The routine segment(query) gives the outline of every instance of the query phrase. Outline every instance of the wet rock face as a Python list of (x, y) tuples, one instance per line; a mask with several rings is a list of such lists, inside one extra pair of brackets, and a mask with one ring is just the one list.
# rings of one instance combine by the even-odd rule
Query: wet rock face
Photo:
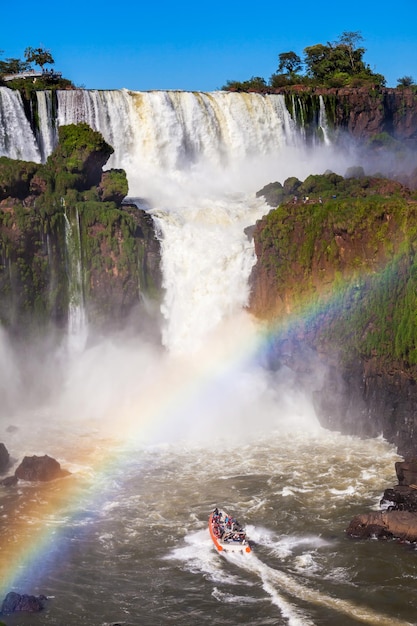
[(387, 505), (389, 510), (396, 510), (407, 511), (417, 513), (417, 490), (411, 487), (398, 485), (394, 487), (385, 490), (381, 501), (381, 505)]
[(7, 450), (5, 445), (2, 443), (0, 443), (0, 473), (1, 473), (5, 472), (8, 466), (10, 458)]
[(1, 608), (1, 614), (10, 614), (16, 612), (38, 612), (44, 609), (47, 599), (45, 595), (36, 596), (24, 594), (20, 594), (15, 592), (9, 592), (3, 602)]
[(417, 485), (417, 459), (411, 459), (413, 460), (397, 462), (396, 461), (395, 466), (396, 473), (398, 480), (399, 486), (406, 486)]
[(379, 511), (371, 513), (358, 515), (353, 518), (345, 532), (351, 537), (360, 539), (373, 538), (383, 539), (396, 538), (404, 541), (417, 542), (417, 514), (409, 511)]
[(34, 481), (48, 481), (64, 477), (70, 474), (67, 470), (63, 470), (57, 461), (47, 455), (41, 456), (43, 457), (35, 456), (30, 457), (26, 456), (16, 470), (15, 475), (19, 480)]

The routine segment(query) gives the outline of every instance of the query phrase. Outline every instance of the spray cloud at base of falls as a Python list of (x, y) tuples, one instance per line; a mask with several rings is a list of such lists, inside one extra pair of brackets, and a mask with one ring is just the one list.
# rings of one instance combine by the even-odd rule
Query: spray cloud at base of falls
[[(183, 361), (184, 381), (191, 376), (188, 388), (195, 388), (198, 381), (221, 369), (223, 361), (230, 363), (229, 376), (238, 372), (250, 390), (250, 355), (254, 355), (257, 332), (253, 322), (236, 322), (235, 327), (244, 329), (226, 358), (220, 355), (215, 345), (229, 342), (233, 320), (243, 320), (246, 316), (242, 311), (248, 300), (248, 278), (255, 260), (253, 244), (244, 231), (270, 209), (253, 194), (264, 184), (293, 175), (302, 177), (313, 172), (320, 173), (338, 163), (332, 147), (325, 141), (308, 148), (304, 134), (296, 124), (286, 107), (284, 96), (218, 92), (214, 93), (101, 91), (72, 90), (57, 92), (57, 118), (52, 119), (54, 109), (47, 94), (38, 94), (40, 123), (41, 152), (45, 157), (56, 138), (55, 129), (61, 125), (84, 122), (100, 132), (115, 151), (107, 166), (125, 168), (129, 182), (129, 195), (148, 198), (161, 238), (165, 296), (162, 308), (164, 318), (162, 340), (169, 353), (167, 361), (178, 355)], [(72, 411), (84, 416), (87, 406), (92, 415), (105, 410), (106, 399), (109, 413), (115, 410), (122, 395), (116, 392), (116, 399), (111, 401), (110, 371), (114, 374), (123, 357), (120, 343), (117, 349), (95, 348), (69, 362), (66, 388), (70, 390)], [(78, 285), (70, 309), (70, 323), (77, 322), (81, 345), (85, 344), (85, 325), (79, 315), (83, 314), (79, 258), (73, 264), (73, 286)], [(192, 369), (187, 361), (189, 353), (195, 353), (201, 361), (212, 362), (211, 368), (201, 370), (193, 382)], [(253, 395), (268, 393), (266, 378), (261, 382), (260, 370), (255, 368)], [(127, 383), (131, 376), (125, 376), (123, 401), (129, 405)], [(187, 422), (194, 423), (199, 409), (198, 401)], [(138, 358), (139, 376), (146, 378), (146, 368)], [(325, 132), (324, 110), (321, 106), (319, 123)], [(103, 390), (86, 401), (89, 389)], [(237, 411), (232, 410), (229, 400), (228, 413), (236, 413), (236, 421), (228, 419), (230, 425), (238, 422)], [(226, 388), (220, 383), (216, 390), (211, 386), (213, 396)], [(79, 407), (74, 400), (74, 387), (79, 391)], [(105, 356), (111, 353), (115, 361), (108, 363)], [(344, 158), (340, 158), (339, 167), (344, 170)], [(76, 334), (70, 330), (70, 338), (76, 341)], [(237, 354), (246, 367), (237, 364)], [(91, 361), (93, 355), (100, 360), (95, 364)], [(86, 371), (84, 361), (91, 363)]]

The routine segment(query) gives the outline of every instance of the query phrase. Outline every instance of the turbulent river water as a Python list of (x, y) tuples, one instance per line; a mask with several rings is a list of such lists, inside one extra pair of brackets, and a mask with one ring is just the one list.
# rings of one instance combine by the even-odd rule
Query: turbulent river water
[[(329, 147), (308, 154), (299, 148), (303, 141), (281, 97), (240, 94), (196, 94), (75, 91), (58, 94), (58, 124), (86, 121), (102, 132), (115, 149), (113, 166), (127, 169), (131, 194), (153, 198), (151, 213), (161, 238), (165, 298), (161, 309), (146, 324), (134, 323), (116, 336), (88, 338), (88, 319), (82, 325), (83, 340), (50, 352), (47, 348), (17, 356), (0, 328), (1, 402), (0, 438), (12, 456), (11, 474), (24, 455), (50, 455), (72, 474), (47, 484), (19, 482), (17, 488), (0, 488), (0, 591), (3, 598), (8, 591), (47, 596), (47, 606), (41, 613), (1, 616), (7, 626), (164, 626), (241, 625), (259, 626), (396, 625), (416, 622), (416, 556), (414, 547), (393, 542), (357, 542), (346, 538), (345, 529), (355, 514), (378, 508), (383, 490), (395, 484), (395, 450), (381, 439), (362, 440), (321, 429), (308, 394), (289, 370), (267, 371), (268, 336), (244, 311), (249, 294), (248, 278), (255, 259), (253, 245), (244, 231), (270, 209), (253, 192), (272, 180), (337, 166)], [(53, 149), (56, 128), (52, 121), (51, 94), (39, 94), (40, 136), (38, 148), (15, 92), (1, 88), (5, 125), (3, 153), (36, 161)], [(252, 554), (230, 556), (216, 553), (207, 528), (209, 512), (217, 505), (229, 511), (244, 525), (255, 544)], [(77, 298), (76, 320), (84, 319), (81, 300)], [(81, 325), (69, 322), (70, 334)], [(317, 381), (324, 375), (317, 367)]]

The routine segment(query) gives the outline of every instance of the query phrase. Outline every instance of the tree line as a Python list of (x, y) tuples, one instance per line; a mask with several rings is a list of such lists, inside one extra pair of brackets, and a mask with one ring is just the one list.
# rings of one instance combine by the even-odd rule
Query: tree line
[[(359, 87), (364, 86), (383, 87), (386, 83), (385, 77), (381, 74), (373, 72), (370, 67), (363, 59), (366, 49), (362, 46), (363, 38), (359, 31), (344, 31), (335, 42), (321, 43), (306, 47), (303, 58), (293, 51), (283, 52), (278, 55), (279, 64), (276, 72), (272, 75), (267, 83), (263, 77), (255, 76), (243, 82), (230, 80), (221, 88), (230, 91), (258, 91), (262, 92), (295, 85), (334, 87)], [(399, 88), (414, 85), (414, 79), (410, 76), (405, 76), (397, 80)]]

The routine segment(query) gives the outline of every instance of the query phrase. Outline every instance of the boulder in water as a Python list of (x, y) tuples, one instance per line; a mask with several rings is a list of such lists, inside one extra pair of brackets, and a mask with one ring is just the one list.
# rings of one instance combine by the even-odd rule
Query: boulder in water
[(16, 470), (14, 475), (19, 479), (29, 481), (48, 481), (64, 477), (70, 474), (70, 472), (62, 469), (58, 461), (47, 455), (42, 456), (35, 456), (30, 457), (26, 456)]
[(43, 595), (37, 596), (24, 594), (20, 594), (15, 592), (9, 592), (3, 602), (1, 608), (1, 614), (9, 614), (20, 611), (31, 612), (38, 612), (44, 609), (47, 598)]
[(376, 538), (380, 539), (389, 538), (397, 538), (406, 541), (417, 542), (417, 513), (408, 511), (380, 511), (355, 516), (350, 523), (346, 531), (349, 536), (362, 539), (367, 538)]
[(1, 480), (0, 481), (0, 485), (7, 487), (11, 487), (17, 484), (18, 480), (16, 476), (14, 474), (13, 476), (9, 476)]
[(4, 473), (7, 468), (9, 464), (10, 457), (5, 445), (2, 443), (0, 443), (0, 473)]

